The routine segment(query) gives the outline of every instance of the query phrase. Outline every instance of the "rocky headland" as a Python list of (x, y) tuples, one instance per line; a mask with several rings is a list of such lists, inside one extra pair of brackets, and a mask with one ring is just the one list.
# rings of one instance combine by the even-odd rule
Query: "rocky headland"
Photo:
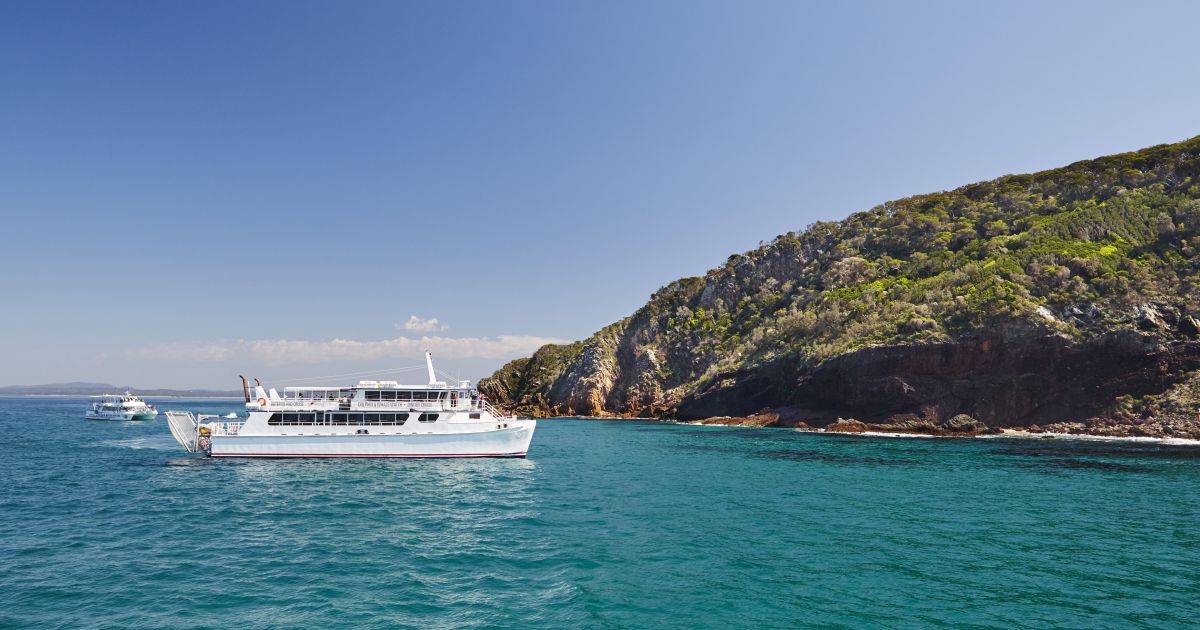
[(1119, 436), (1200, 437), (1200, 137), (1183, 142), (1091, 160), (1036, 174), (1007, 176), (950, 191), (910, 197), (779, 237), (698, 277), (677, 280), (657, 291), (643, 308), (580, 342), (548, 346), (507, 364), (479, 385), (498, 404), (525, 414), (641, 417), (852, 432), (880, 431), (942, 435), (974, 435), (1008, 429)]

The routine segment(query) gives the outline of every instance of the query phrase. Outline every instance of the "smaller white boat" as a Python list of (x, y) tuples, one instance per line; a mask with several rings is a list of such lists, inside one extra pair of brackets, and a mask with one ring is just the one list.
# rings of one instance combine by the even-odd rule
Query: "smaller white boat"
[(154, 406), (146, 403), (140, 398), (127, 392), (123, 395), (103, 395), (100, 400), (92, 403), (85, 415), (86, 419), (105, 420), (151, 420), (157, 417), (158, 412)]
[(231, 412), (221, 417), (225, 419), (237, 419), (239, 418), (238, 414), (234, 412)]

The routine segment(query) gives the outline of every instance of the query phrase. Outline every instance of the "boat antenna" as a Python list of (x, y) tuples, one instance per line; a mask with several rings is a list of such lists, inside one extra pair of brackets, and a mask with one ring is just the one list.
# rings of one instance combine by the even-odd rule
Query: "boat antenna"
[(247, 380), (244, 375), (238, 375), (242, 382), (245, 402), (250, 402), (250, 397)]

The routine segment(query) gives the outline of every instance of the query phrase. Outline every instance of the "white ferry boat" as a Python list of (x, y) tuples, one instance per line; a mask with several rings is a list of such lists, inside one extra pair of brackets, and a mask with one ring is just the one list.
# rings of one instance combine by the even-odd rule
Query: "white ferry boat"
[(362, 381), (351, 387), (285, 387), (282, 396), (273, 388), (266, 390), (256, 378), (253, 397), (246, 379), (242, 378), (248, 416), (244, 422), (230, 422), (211, 415), (194, 416), (191, 412), (167, 411), (168, 424), (175, 439), (189, 452), (202, 452), (214, 457), (254, 457), (277, 458), (314, 457), (526, 457), (537, 421), (503, 414), (488, 403), (467, 380), (454, 385), (436, 379), (430, 353), (425, 353), (429, 384), (404, 386), (393, 381)]
[(127, 392), (123, 395), (103, 395), (100, 400), (92, 403), (85, 415), (86, 419), (107, 420), (151, 420), (158, 416), (158, 412), (154, 406), (146, 403), (140, 398)]

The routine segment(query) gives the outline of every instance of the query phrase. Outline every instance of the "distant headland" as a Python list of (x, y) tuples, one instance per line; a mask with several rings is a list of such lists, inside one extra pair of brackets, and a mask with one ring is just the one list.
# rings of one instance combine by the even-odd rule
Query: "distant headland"
[(109, 394), (127, 391), (138, 396), (195, 397), (199, 398), (212, 397), (242, 397), (242, 392), (233, 390), (140, 388), (129, 386), (119, 386), (105, 383), (85, 382), (66, 382), (23, 386), (19, 385), (7, 386), (0, 386), (0, 396), (88, 396)]

